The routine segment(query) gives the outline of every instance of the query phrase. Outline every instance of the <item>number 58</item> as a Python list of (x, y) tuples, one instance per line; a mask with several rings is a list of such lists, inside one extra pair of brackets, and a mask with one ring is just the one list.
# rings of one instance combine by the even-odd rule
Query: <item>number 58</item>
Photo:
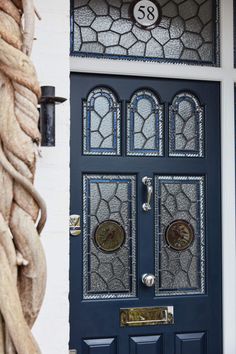
[(133, 13), (133, 16), (136, 22), (143, 27), (147, 28), (153, 26), (160, 18), (160, 10), (158, 4), (156, 3), (152, 0), (139, 0), (141, 1), (137, 1), (135, 5), (131, 8)]
[(145, 18), (149, 20), (149, 21), (153, 21), (155, 18), (155, 14), (154, 16), (155, 10), (156, 9), (152, 6), (150, 6), (140, 5), (138, 9), (138, 13), (140, 14), (137, 18), (140, 20), (144, 20)]

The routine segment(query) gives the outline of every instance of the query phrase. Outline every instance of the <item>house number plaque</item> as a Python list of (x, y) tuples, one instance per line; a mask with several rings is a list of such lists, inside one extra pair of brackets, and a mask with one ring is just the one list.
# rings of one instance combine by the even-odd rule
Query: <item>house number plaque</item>
[(144, 28), (148, 29), (154, 27), (160, 20), (161, 16), (160, 12), (160, 8), (156, 1), (148, 0), (140, 0), (135, 2), (135, 3), (131, 5), (131, 13), (134, 20), (137, 24)]

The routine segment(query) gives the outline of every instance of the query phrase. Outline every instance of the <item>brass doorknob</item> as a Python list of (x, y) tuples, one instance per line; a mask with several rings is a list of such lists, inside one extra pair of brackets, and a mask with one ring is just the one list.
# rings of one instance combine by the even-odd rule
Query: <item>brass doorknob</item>
[(147, 274), (149, 273), (145, 274), (142, 277), (142, 282), (145, 286), (149, 287), (153, 287), (155, 283), (156, 277), (152, 274)]

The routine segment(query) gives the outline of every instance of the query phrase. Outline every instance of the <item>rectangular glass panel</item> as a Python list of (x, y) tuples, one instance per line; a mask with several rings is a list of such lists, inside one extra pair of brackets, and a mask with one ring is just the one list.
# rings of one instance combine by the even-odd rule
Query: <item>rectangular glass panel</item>
[(219, 0), (188, 0), (184, 1), (174, 0), (170, 1), (162, 0), (157, 1), (160, 7), (161, 19), (159, 23), (151, 28), (143, 28), (136, 23), (132, 16), (130, 7), (133, 3), (133, 0), (122, 1), (120, 0), (113, 0), (109, 1), (103, 0), (72, 0), (72, 34), (71, 49), (72, 55), (93, 56), (100, 57), (123, 58), (140, 60), (154, 60), (170, 62), (185, 62), (190, 64), (211, 65), (219, 66)]
[(136, 177), (132, 175), (124, 175), (120, 176), (110, 175), (84, 175), (83, 200), (84, 200), (83, 211), (84, 216), (83, 233), (83, 273), (84, 295), (85, 299), (132, 297), (136, 295), (136, 232), (135, 228), (136, 222)]
[(156, 275), (157, 279), (156, 288), (156, 296), (168, 295), (201, 294), (205, 292), (205, 223), (204, 210), (205, 206), (204, 177), (186, 176), (155, 176), (155, 249)]

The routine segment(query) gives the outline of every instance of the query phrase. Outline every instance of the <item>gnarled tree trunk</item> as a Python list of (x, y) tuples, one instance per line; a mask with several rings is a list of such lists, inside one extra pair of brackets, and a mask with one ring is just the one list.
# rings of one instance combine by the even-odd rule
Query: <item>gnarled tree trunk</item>
[(40, 94), (40, 90), (34, 66), (29, 58), (31, 52), (34, 36), (34, 26), (35, 12), (33, 0), (0, 0), (0, 354), (37, 354), (42, 353), (31, 333), (31, 329), (38, 315), (44, 295), (46, 282), (46, 266), (44, 254), (39, 237), (46, 220), (46, 208), (42, 199), (33, 186), (36, 162), (37, 146), (40, 142), (40, 134), (38, 130), (38, 114), (37, 105)]

